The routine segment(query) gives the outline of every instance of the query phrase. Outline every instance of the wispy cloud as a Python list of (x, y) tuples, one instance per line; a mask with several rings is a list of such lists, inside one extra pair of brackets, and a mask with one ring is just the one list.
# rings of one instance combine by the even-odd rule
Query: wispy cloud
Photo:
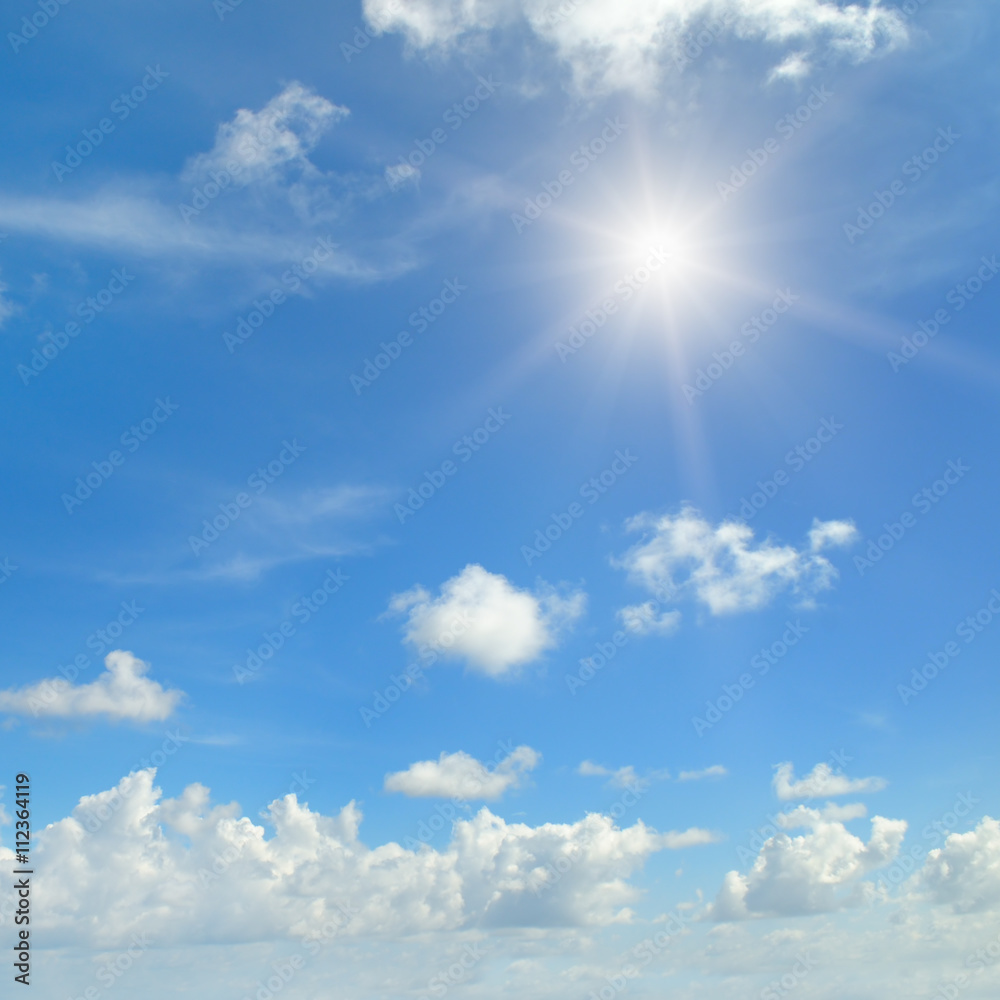
[(666, 769), (647, 771), (642, 777), (637, 774), (633, 765), (627, 765), (614, 770), (585, 759), (577, 768), (577, 773), (582, 776), (595, 777), (608, 777), (610, 786), (621, 788), (645, 788), (655, 781), (669, 780), (670, 775)]
[(679, 772), (678, 781), (685, 782), (724, 777), (728, 775), (728, 769), (722, 765), (713, 765), (702, 770), (686, 771)]
[[(346, 110), (293, 81), (260, 110), (239, 109), (231, 121), (220, 124), (213, 149), (190, 157), (180, 176), (116, 178), (114, 183), (78, 197), (48, 198), (28, 194), (0, 197), (0, 227), (48, 240), (128, 254), (162, 263), (179, 258), (212, 265), (278, 269), (292, 266), (308, 257), (318, 236), (333, 237), (334, 245), (348, 205), (385, 195), (390, 190), (379, 173), (368, 177), (344, 177), (321, 170), (308, 158), (322, 135), (349, 114)], [(340, 245), (319, 261), (312, 280), (335, 278), (372, 280), (397, 274), (411, 266), (412, 260), (394, 241), (380, 247), (366, 239), (373, 256), (365, 260), (354, 249)]]

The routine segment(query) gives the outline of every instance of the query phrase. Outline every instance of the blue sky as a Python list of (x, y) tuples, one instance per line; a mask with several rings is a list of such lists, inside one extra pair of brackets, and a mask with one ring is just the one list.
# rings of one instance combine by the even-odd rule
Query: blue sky
[[(529, 996), (834, 997), (996, 995), (998, 954), (968, 960), (993, 941), (1000, 898), (994, 688), (1000, 585), (995, 563), (996, 216), (996, 15), (986, 4), (678, 1), (644, 3), (420, 0), (329, 4), (212, 3), (47, 5), (20, 1), (4, 15), (0, 292), (3, 392), (5, 678), (0, 696), (5, 820), (13, 819), (15, 773), (31, 774), (35, 861), (32, 981), (41, 996), (253, 995), (281, 963), (303, 958), (278, 991), (303, 997)], [(14, 825), (1, 825), (2, 853), (12, 860)], [(124, 954), (120, 978), (100, 973)], [(4, 940), (15, 933), (3, 896)]]

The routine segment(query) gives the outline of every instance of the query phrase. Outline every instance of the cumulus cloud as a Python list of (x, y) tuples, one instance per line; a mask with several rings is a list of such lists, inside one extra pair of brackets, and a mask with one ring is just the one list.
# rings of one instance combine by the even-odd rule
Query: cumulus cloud
[(627, 522), (628, 530), (645, 532), (644, 540), (628, 551), (616, 564), (628, 571), (631, 579), (663, 598), (689, 592), (715, 615), (757, 610), (768, 605), (781, 591), (790, 591), (808, 606), (817, 592), (830, 587), (838, 574), (834, 566), (818, 551), (833, 538), (853, 538), (853, 526), (848, 522), (814, 522), (807, 551), (765, 540), (755, 545), (753, 529), (741, 522), (725, 521), (715, 527), (691, 507), (684, 507), (678, 515), (640, 515)]
[(835, 773), (828, 763), (817, 764), (811, 772), (797, 781), (795, 780), (793, 763), (786, 762), (776, 766), (772, 784), (777, 797), (782, 801), (870, 793), (879, 791), (885, 788), (887, 783), (883, 778), (871, 777), (860, 779), (851, 779), (842, 774)]
[(0, 691), (0, 710), (23, 715), (63, 717), (79, 717), (103, 715), (115, 720), (125, 719), (142, 722), (166, 720), (184, 697), (183, 691), (166, 690), (158, 683), (146, 677), (151, 665), (136, 658), (131, 652), (116, 649), (105, 657), (106, 671), (89, 684), (75, 685), (62, 678), (48, 679), (29, 687)]
[(349, 109), (334, 104), (294, 81), (289, 84), (259, 111), (239, 109), (232, 120), (218, 126), (214, 148), (191, 159), (185, 168), (184, 179), (191, 181), (210, 176), (212, 172), (225, 172), (234, 186), (243, 186), (252, 182), (287, 177), (289, 169), (301, 174), (313, 174), (317, 172), (308, 157), (325, 131), (349, 114)]
[[(154, 785), (155, 770), (146, 768), (121, 780), (115, 788), (83, 798), (70, 816), (40, 830), (35, 844), (36, 892), (46, 903), (33, 918), (52, 947), (78, 943), (103, 948), (118, 947), (137, 931), (147, 932), (158, 945), (251, 942), (313, 936), (329, 921), (346, 936), (424, 933), (479, 927), (564, 927), (601, 926), (629, 920), (639, 892), (628, 880), (656, 851), (705, 842), (711, 835), (696, 830), (661, 834), (639, 822), (620, 830), (609, 816), (591, 814), (575, 823), (531, 825), (507, 822), (483, 807), (474, 817), (454, 823), (451, 842), (441, 852), (420, 844), (411, 850), (392, 842), (371, 849), (358, 838), (362, 815), (353, 802), (331, 817), (313, 811), (291, 794), (271, 803), (264, 816), (273, 833), (241, 814), (237, 804), (213, 805), (206, 787), (192, 783), (176, 798), (166, 800)], [(553, 882), (549, 875), (558, 861), (561, 877)]]
[(859, 536), (854, 524), (849, 521), (831, 521), (823, 522), (818, 519), (814, 519), (812, 528), (809, 533), (810, 548), (814, 553), (830, 547), (845, 547), (855, 542)]
[(708, 778), (719, 778), (727, 776), (729, 772), (725, 766), (721, 765), (713, 765), (702, 770), (688, 771), (681, 771), (677, 779), (682, 782), (697, 780), (702, 780)]
[(438, 797), (464, 800), (498, 800), (506, 791), (520, 786), (526, 774), (535, 768), (541, 760), (541, 755), (529, 746), (523, 745), (515, 748), (492, 768), (464, 752), (442, 753), (437, 761), (430, 760), (413, 763), (407, 770), (386, 775), (384, 785), (385, 791), (398, 792), (411, 797)]
[(955, 913), (962, 914), (992, 910), (1000, 906), (1000, 822), (986, 815), (973, 830), (966, 833), (953, 833), (948, 836), (943, 847), (931, 850), (922, 869), (914, 879), (914, 888), (936, 904), (949, 906)]
[[(763, 845), (750, 871), (745, 875), (733, 870), (728, 873), (709, 913), (714, 920), (727, 921), (769, 916), (792, 916), (831, 912), (874, 899), (878, 890), (863, 877), (895, 860), (907, 828), (907, 822), (876, 816), (871, 820), (871, 836), (867, 844), (849, 832), (840, 820), (826, 817), (821, 811), (796, 809), (782, 825), (811, 827), (809, 833), (794, 837), (781, 833), (768, 839)], [(849, 818), (855, 818), (856, 810), (849, 807)]]
[(707, 22), (741, 39), (762, 42), (779, 49), (792, 48), (779, 62), (779, 76), (799, 77), (807, 70), (809, 53), (825, 49), (857, 62), (905, 43), (907, 36), (904, 18), (898, 11), (886, 9), (875, 0), (845, 5), (827, 0), (648, 0), (626, 4), (613, 0), (445, 0), (364, 0), (364, 14), (374, 30), (402, 32), (411, 46), (420, 49), (448, 49), (471, 38), (504, 27), (527, 26), (569, 72), (574, 90), (585, 95), (625, 90), (648, 96), (658, 88), (667, 66), (684, 63), (684, 37)]
[(505, 677), (556, 645), (560, 632), (583, 613), (586, 596), (578, 592), (564, 598), (544, 585), (538, 593), (516, 588), (502, 575), (489, 573), (481, 565), (471, 564), (442, 585), (440, 595), (435, 598), (421, 586), (392, 597), (390, 612), (408, 614), (405, 638), (420, 650), (436, 650), (447, 656), (464, 659), (470, 668), (492, 677)]

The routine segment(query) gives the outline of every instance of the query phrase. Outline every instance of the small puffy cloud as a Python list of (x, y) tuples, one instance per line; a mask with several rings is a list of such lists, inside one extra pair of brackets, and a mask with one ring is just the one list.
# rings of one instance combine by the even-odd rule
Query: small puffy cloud
[(622, 3), (617, 0), (574, 0), (561, 4), (541, 0), (364, 0), (364, 15), (374, 30), (402, 32), (411, 46), (420, 49), (448, 49), (469, 39), (504, 27), (526, 24), (537, 40), (568, 70), (574, 91), (589, 95), (628, 90), (647, 97), (658, 89), (668, 68), (684, 63), (685, 37), (704, 26), (729, 33), (740, 40), (793, 49), (773, 73), (780, 78), (798, 79), (807, 71), (811, 53), (825, 50), (858, 62), (906, 43), (907, 32), (903, 15), (872, 0), (844, 5), (826, 0), (648, 0), (639, 3)]
[(923, 868), (912, 881), (912, 887), (917, 894), (923, 895), (935, 904), (949, 906), (956, 914), (962, 914), (994, 910), (1000, 907), (1000, 822), (986, 815), (973, 830), (965, 833), (952, 833), (946, 839), (943, 847), (934, 849), (929, 852)]
[[(177, 798), (165, 799), (154, 784), (155, 770), (145, 769), (123, 778), (115, 788), (82, 798), (70, 816), (39, 829), (35, 845), (37, 891), (46, 904), (37, 914), (39, 929), (52, 946), (124, 947), (135, 932), (148, 933), (159, 947), (315, 938), (327, 921), (345, 937), (423, 934), (481, 928), (598, 927), (629, 921), (640, 892), (628, 880), (658, 851), (712, 842), (713, 834), (697, 829), (662, 834), (640, 822), (620, 829), (610, 816), (593, 813), (574, 823), (531, 825), (507, 822), (484, 808), (471, 818), (455, 822), (450, 843), (440, 851), (415, 842), (412, 850), (392, 841), (371, 848), (358, 837), (363, 815), (352, 801), (332, 817), (315, 812), (291, 794), (271, 803), (265, 814), (271, 834), (243, 814), (237, 804), (213, 805), (207, 787), (192, 783)], [(0, 904), (10, 906), (10, 887), (0, 887)], [(0, 847), (0, 857), (9, 861), (10, 852)]]
[(777, 797), (782, 801), (870, 793), (879, 791), (885, 788), (887, 783), (884, 779), (876, 777), (857, 779), (850, 779), (842, 774), (835, 773), (828, 763), (817, 764), (811, 772), (796, 782), (794, 775), (794, 767), (789, 761), (776, 766), (772, 784)]
[(668, 849), (681, 849), (693, 846), (699, 846), (718, 843), (723, 839), (719, 833), (706, 829), (693, 827), (683, 831), (672, 831), (662, 835), (661, 840), (662, 846)]
[(809, 533), (810, 548), (815, 553), (829, 547), (845, 547), (854, 543), (858, 538), (858, 532), (852, 521), (836, 520), (824, 522), (814, 518), (813, 526)]
[(495, 678), (509, 675), (556, 645), (560, 632), (583, 613), (586, 596), (578, 592), (564, 598), (546, 586), (538, 593), (516, 588), (502, 575), (489, 573), (481, 565), (471, 564), (442, 585), (440, 595), (435, 598), (422, 587), (394, 596), (390, 603), (390, 612), (408, 614), (405, 639), (421, 650), (436, 650), (450, 657), (464, 659), (471, 669)]
[(166, 720), (184, 697), (183, 691), (166, 690), (158, 683), (146, 677), (151, 665), (136, 658), (131, 652), (116, 650), (105, 657), (106, 671), (89, 684), (74, 685), (62, 678), (50, 679), (25, 688), (0, 691), (0, 711), (26, 715), (60, 717), (81, 717), (103, 715), (115, 720), (126, 719), (141, 722)]
[(729, 772), (725, 766), (721, 765), (713, 765), (702, 770), (688, 771), (681, 771), (677, 779), (682, 782), (701, 780), (709, 778), (719, 778), (727, 776)]
[(757, 610), (766, 606), (782, 591), (789, 591), (807, 605), (818, 591), (831, 587), (838, 571), (818, 550), (830, 544), (845, 544), (853, 537), (850, 522), (814, 522), (807, 551), (765, 540), (756, 544), (752, 528), (741, 522), (726, 521), (714, 526), (695, 509), (685, 506), (678, 515), (639, 515), (627, 523), (628, 530), (645, 532), (645, 538), (622, 557), (616, 564), (627, 570), (632, 580), (646, 587), (661, 599), (689, 592), (715, 615)]
[(316, 172), (308, 157), (326, 129), (349, 114), (348, 109), (334, 104), (294, 81), (289, 84), (259, 111), (239, 109), (232, 121), (224, 123), (218, 127), (214, 146), (210, 151), (194, 157), (185, 168), (185, 179), (192, 180), (203, 178), (216, 171), (224, 171), (235, 186), (243, 186), (251, 182), (284, 177), (286, 169), (292, 168), (301, 173)]
[(666, 635), (675, 632), (680, 625), (682, 615), (680, 611), (676, 610), (660, 612), (658, 606), (655, 602), (650, 601), (642, 604), (624, 607), (617, 614), (625, 629), (639, 635), (657, 634)]
[(467, 753), (460, 751), (452, 754), (442, 753), (437, 761), (422, 761), (412, 764), (407, 770), (386, 775), (384, 785), (386, 791), (401, 793), (410, 797), (437, 797), (464, 800), (498, 800), (506, 791), (520, 786), (525, 775), (536, 767), (542, 756), (529, 746), (523, 745), (514, 749), (492, 769)]
[[(907, 828), (905, 821), (873, 816), (869, 843), (865, 843), (848, 831), (842, 821), (826, 818), (820, 810), (795, 810), (781, 825), (811, 827), (810, 833), (794, 837), (781, 833), (765, 841), (748, 874), (729, 871), (709, 913), (714, 920), (727, 921), (770, 916), (785, 917), (830, 912), (869, 901), (876, 897), (877, 889), (864, 877), (895, 860)], [(856, 810), (846, 806), (854, 819)]]

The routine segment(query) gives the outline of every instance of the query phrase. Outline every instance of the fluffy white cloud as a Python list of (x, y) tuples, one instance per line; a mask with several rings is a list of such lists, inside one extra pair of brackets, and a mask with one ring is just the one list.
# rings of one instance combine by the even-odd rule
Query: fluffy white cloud
[(814, 553), (830, 547), (846, 547), (858, 539), (858, 533), (854, 524), (849, 521), (831, 521), (823, 522), (818, 519), (814, 519), (812, 528), (809, 533), (810, 548)]
[[(533, 826), (507, 822), (484, 808), (472, 818), (455, 822), (450, 844), (440, 852), (422, 844), (414, 851), (391, 842), (371, 849), (357, 837), (362, 815), (352, 802), (333, 818), (312, 811), (290, 794), (271, 803), (265, 815), (274, 835), (241, 814), (237, 805), (212, 806), (207, 788), (193, 783), (174, 799), (162, 799), (153, 768), (124, 777), (115, 788), (81, 799), (71, 816), (40, 830), (35, 843), (36, 897), (46, 902), (33, 917), (51, 947), (75, 943), (101, 947), (121, 946), (133, 932), (146, 932), (159, 946), (275, 940), (316, 935), (328, 920), (348, 935), (397, 935), (480, 927), (563, 927), (600, 926), (631, 919), (630, 905), (640, 895), (628, 880), (655, 851), (710, 841), (706, 831), (661, 834), (639, 822), (620, 830), (610, 817), (592, 813), (576, 823)], [(561, 877), (552, 880), (557, 861)], [(0, 849), (5, 864), (11, 851)]]
[(628, 530), (645, 532), (646, 538), (627, 552), (618, 564), (629, 572), (631, 578), (663, 599), (689, 591), (716, 615), (754, 610), (767, 606), (780, 591), (789, 590), (808, 605), (816, 593), (831, 586), (838, 570), (818, 550), (830, 544), (846, 544), (857, 536), (853, 525), (846, 521), (814, 522), (808, 551), (786, 545), (780, 546), (766, 540), (755, 545), (753, 529), (741, 522), (725, 521), (715, 527), (691, 507), (684, 507), (679, 514), (656, 517), (645, 513), (628, 521)]
[(682, 615), (680, 611), (675, 610), (659, 613), (658, 606), (651, 601), (639, 605), (627, 606), (618, 612), (618, 618), (626, 629), (640, 635), (655, 634), (665, 635), (673, 633), (680, 625)]
[[(848, 831), (841, 821), (825, 817), (821, 811), (796, 809), (782, 825), (811, 827), (810, 833), (795, 837), (782, 833), (768, 839), (763, 845), (750, 871), (744, 875), (734, 870), (727, 874), (710, 913), (713, 919), (723, 921), (768, 916), (790, 916), (829, 912), (875, 899), (877, 889), (863, 877), (892, 862), (898, 854), (907, 826), (905, 821), (873, 816), (871, 837), (867, 845)], [(848, 812), (839, 814), (854, 819), (857, 810), (847, 807)]]
[(208, 176), (214, 171), (225, 171), (234, 186), (243, 186), (251, 182), (285, 177), (288, 168), (307, 174), (317, 172), (307, 157), (328, 127), (349, 115), (348, 109), (334, 104), (293, 81), (258, 111), (239, 109), (232, 121), (224, 123), (218, 127), (214, 146), (210, 151), (194, 157), (185, 168), (185, 180), (197, 180)]
[(407, 613), (406, 640), (422, 650), (436, 650), (448, 656), (464, 659), (471, 668), (492, 677), (501, 677), (536, 659), (545, 651), (556, 645), (560, 631), (583, 613), (586, 596), (577, 592), (564, 599), (548, 587), (536, 593), (514, 587), (504, 576), (490, 573), (480, 565), (472, 564), (442, 585), (440, 595), (434, 598), (422, 587), (394, 596), (389, 611)]
[(948, 836), (943, 847), (930, 851), (924, 866), (914, 880), (914, 887), (936, 904), (949, 906), (957, 913), (961, 914), (996, 909), (1000, 904), (1000, 822), (986, 815), (974, 829), (966, 833), (953, 833)]
[(908, 35), (900, 12), (887, 9), (874, 0), (844, 5), (827, 0), (567, 0), (413, 0), (364, 0), (364, 14), (374, 29), (402, 32), (412, 46), (419, 48), (448, 48), (468, 37), (515, 24), (526, 24), (569, 71), (575, 90), (586, 94), (628, 89), (644, 95), (653, 92), (662, 79), (666, 65), (684, 62), (684, 36), (705, 24), (712, 25), (713, 33), (730, 32), (737, 38), (762, 41), (777, 47), (794, 47), (780, 62), (778, 74), (795, 78), (805, 74), (811, 52), (824, 47), (859, 62), (881, 49), (890, 49), (904, 43)]
[(526, 773), (534, 769), (541, 760), (541, 755), (529, 746), (523, 745), (515, 748), (492, 768), (466, 753), (460, 751), (452, 754), (442, 753), (437, 761), (430, 760), (413, 763), (407, 770), (388, 774), (383, 784), (386, 791), (398, 792), (411, 797), (438, 797), (465, 800), (481, 800), (492, 801), (500, 798), (507, 790), (519, 787)]
[(34, 685), (15, 690), (0, 691), (0, 710), (24, 715), (68, 717), (104, 715), (116, 720), (125, 719), (136, 721), (160, 721), (169, 718), (184, 696), (183, 691), (166, 690), (158, 683), (146, 677), (151, 665), (136, 658), (131, 652), (116, 650), (105, 657), (106, 671), (89, 684), (74, 685), (63, 678), (48, 679)]
[(777, 797), (782, 801), (801, 799), (828, 797), (876, 792), (885, 788), (887, 783), (883, 778), (871, 777), (860, 779), (851, 779), (842, 774), (834, 773), (829, 764), (825, 763), (817, 764), (809, 774), (795, 781), (793, 763), (786, 762), (776, 766), (772, 784)]
[(683, 771), (678, 775), (678, 780), (683, 782), (695, 780), (700, 780), (708, 778), (719, 778), (727, 776), (729, 772), (725, 766), (721, 765), (713, 765), (705, 769), (692, 771)]

